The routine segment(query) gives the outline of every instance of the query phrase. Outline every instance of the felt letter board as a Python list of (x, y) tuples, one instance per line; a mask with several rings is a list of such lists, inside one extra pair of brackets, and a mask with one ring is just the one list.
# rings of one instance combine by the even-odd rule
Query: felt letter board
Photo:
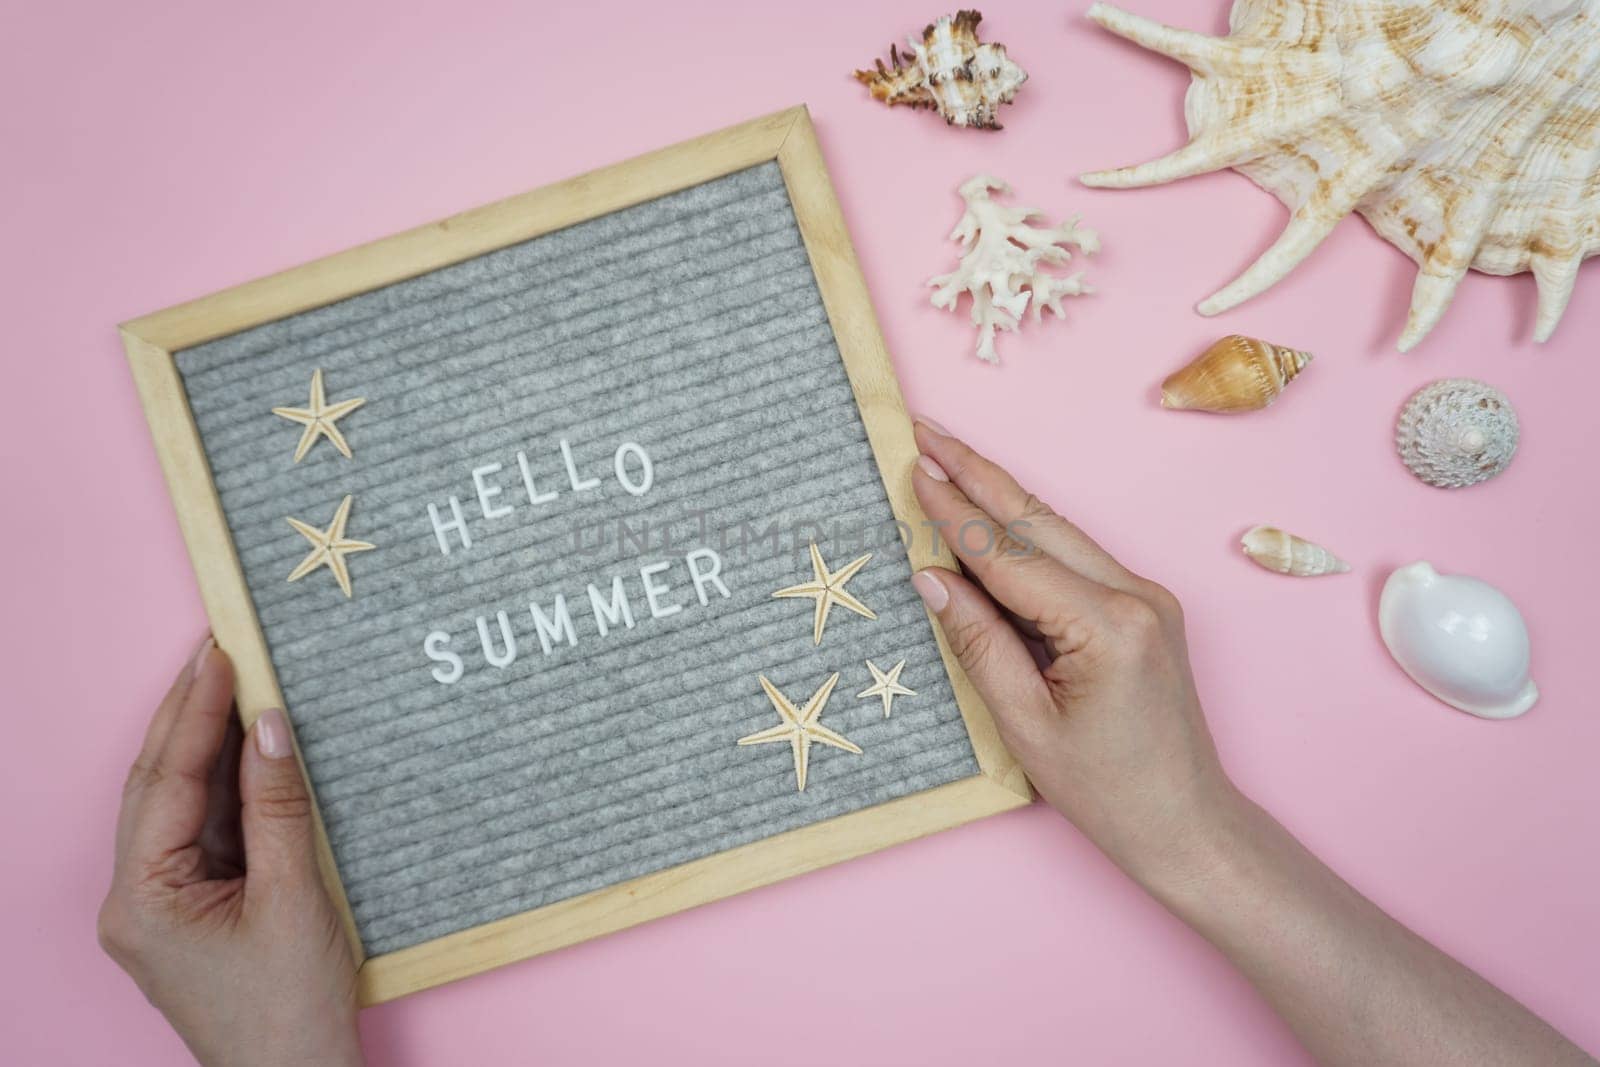
[[(807, 114), (797, 107), (125, 324), (124, 339), (219, 644), (235, 659), (241, 716), (284, 705), (316, 800), (324, 871), (360, 952), (363, 1002), (386, 1000), (1025, 803), (1030, 790), (908, 581), (913, 568), (952, 561), (921, 515), (909, 486), (915, 443)], [(758, 743), (822, 692), (814, 744)], [(807, 596), (818, 565), (854, 605)], [(881, 672), (905, 662), (891, 707), (868, 660)], [(331, 433), (307, 424), (326, 406)], [(331, 535), (336, 567), (315, 553)]]

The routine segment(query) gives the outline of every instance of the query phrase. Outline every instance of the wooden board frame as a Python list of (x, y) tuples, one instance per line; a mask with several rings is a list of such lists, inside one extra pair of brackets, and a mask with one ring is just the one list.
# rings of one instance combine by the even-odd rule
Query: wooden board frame
[[(917, 452), (905, 407), (808, 114), (801, 105), (423, 226), (125, 323), (119, 328), (217, 642), (235, 664), (238, 711), (247, 727), (266, 708), (285, 704), (174, 359), (180, 350), (404, 280), (768, 161), (778, 162), (823, 301), (895, 517), (913, 530), (930, 529), (912, 490), (911, 472)], [(374, 1004), (670, 914), (1028, 803), (1033, 793), (1019, 766), (1002, 745), (989, 714), (935, 622), (933, 629), (982, 773), (389, 953), (365, 958), (319, 815), (317, 844), (322, 869), (357, 954), (360, 1002)], [(912, 537), (911, 566), (955, 565), (947, 546), (932, 537)]]

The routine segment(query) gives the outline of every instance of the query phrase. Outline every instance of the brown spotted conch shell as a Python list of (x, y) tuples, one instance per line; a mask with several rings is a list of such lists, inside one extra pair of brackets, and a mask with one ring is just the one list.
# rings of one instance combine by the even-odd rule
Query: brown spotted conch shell
[(1444, 379), (1428, 384), (1413, 394), (1402, 411), (1396, 427), (1396, 444), (1403, 463), (1419, 480), (1440, 488), (1460, 488), (1482, 482), (1502, 472), (1513, 458), (1519, 441), (1519, 423), (1509, 401), (1498, 389), (1475, 379)]
[(1115, 188), (1153, 185), (1226, 168), (1238, 170), (1282, 201), (1291, 214), (1281, 237), (1235, 280), (1198, 306), (1204, 315), (1221, 313), (1270, 288), (1313, 252), (1343, 218), (1356, 211), (1387, 241), (1418, 263), (1409, 316), (1398, 343), (1403, 352), (1417, 345), (1440, 320), (1469, 268), (1502, 276), (1531, 270), (1540, 292), (1534, 338), (1550, 337), (1570, 300), (1580, 263), (1600, 250), (1600, 177), (1596, 168), (1600, 135), (1600, 0), (1234, 0), (1228, 36), (1216, 37), (1172, 27), (1095, 2), (1087, 17), (1119, 36), (1183, 63), (1193, 72), (1185, 107), (1190, 143), (1164, 158), (1138, 166), (1082, 175), (1088, 185)]
[(925, 27), (921, 40), (908, 38), (910, 50), (903, 53), (891, 45), (889, 66), (877, 59), (874, 70), (858, 70), (853, 76), (868, 87), (873, 97), (891, 106), (936, 109), (949, 125), (1000, 130), (996, 117), (999, 105), (1011, 103), (1028, 74), (1007, 56), (1004, 45), (982, 43), (975, 32), (982, 17), (976, 10), (961, 10), (954, 16), (943, 16)]
[(1216, 342), (1189, 364), (1168, 376), (1162, 384), (1162, 405), (1167, 408), (1232, 414), (1262, 409), (1268, 406), (1313, 358), (1309, 353), (1239, 335), (1231, 335)]
[(1345, 573), (1350, 570), (1349, 565), (1321, 546), (1274, 527), (1259, 525), (1248, 531), (1243, 537), (1241, 543), (1244, 553), (1261, 567), (1277, 573), (1299, 577), (1306, 577)]

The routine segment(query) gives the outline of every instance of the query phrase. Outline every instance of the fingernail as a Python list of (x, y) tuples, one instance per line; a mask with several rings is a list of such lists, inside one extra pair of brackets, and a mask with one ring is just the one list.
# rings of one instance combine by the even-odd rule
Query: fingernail
[(935, 420), (925, 415), (917, 415), (914, 420), (921, 423), (935, 433), (947, 437), (953, 436), (944, 426)]
[(912, 583), (916, 591), (930, 610), (937, 613), (943, 610), (949, 599), (949, 592), (943, 582), (930, 570), (924, 570), (913, 574)]
[(919, 454), (916, 464), (928, 477), (940, 482), (950, 482), (949, 477), (942, 467), (931, 457), (925, 454)]
[(269, 759), (282, 759), (292, 754), (292, 747), (289, 736), (287, 721), (283, 711), (277, 708), (269, 708), (260, 715), (254, 726), (257, 746), (261, 755)]
[(206, 662), (210, 652), (215, 648), (214, 638), (208, 633), (200, 644), (191, 662), (191, 680), (198, 678)]

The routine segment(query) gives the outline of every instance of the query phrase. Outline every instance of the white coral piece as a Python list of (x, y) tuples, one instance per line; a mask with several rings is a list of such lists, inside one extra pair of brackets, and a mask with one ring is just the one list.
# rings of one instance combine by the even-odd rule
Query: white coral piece
[(1100, 248), (1097, 232), (1079, 227), (1077, 216), (1055, 227), (1037, 227), (1028, 220), (1044, 218), (1042, 211), (1003, 205), (991, 199), (991, 192), (1010, 194), (1010, 185), (1000, 179), (982, 173), (965, 182), (958, 191), (967, 205), (962, 218), (950, 236), (964, 248), (957, 270), (928, 280), (935, 289), (930, 302), (942, 310), (954, 310), (963, 292), (972, 296), (972, 319), (978, 330), (977, 357), (998, 364), (994, 342), (996, 330), (1015, 331), (1031, 302), (1035, 322), (1041, 318), (1043, 308), (1063, 317), (1062, 299), (1095, 291), (1081, 281), (1081, 272), (1067, 276), (1050, 273), (1043, 268), (1069, 263), (1073, 247), (1084, 255), (1092, 255)]

